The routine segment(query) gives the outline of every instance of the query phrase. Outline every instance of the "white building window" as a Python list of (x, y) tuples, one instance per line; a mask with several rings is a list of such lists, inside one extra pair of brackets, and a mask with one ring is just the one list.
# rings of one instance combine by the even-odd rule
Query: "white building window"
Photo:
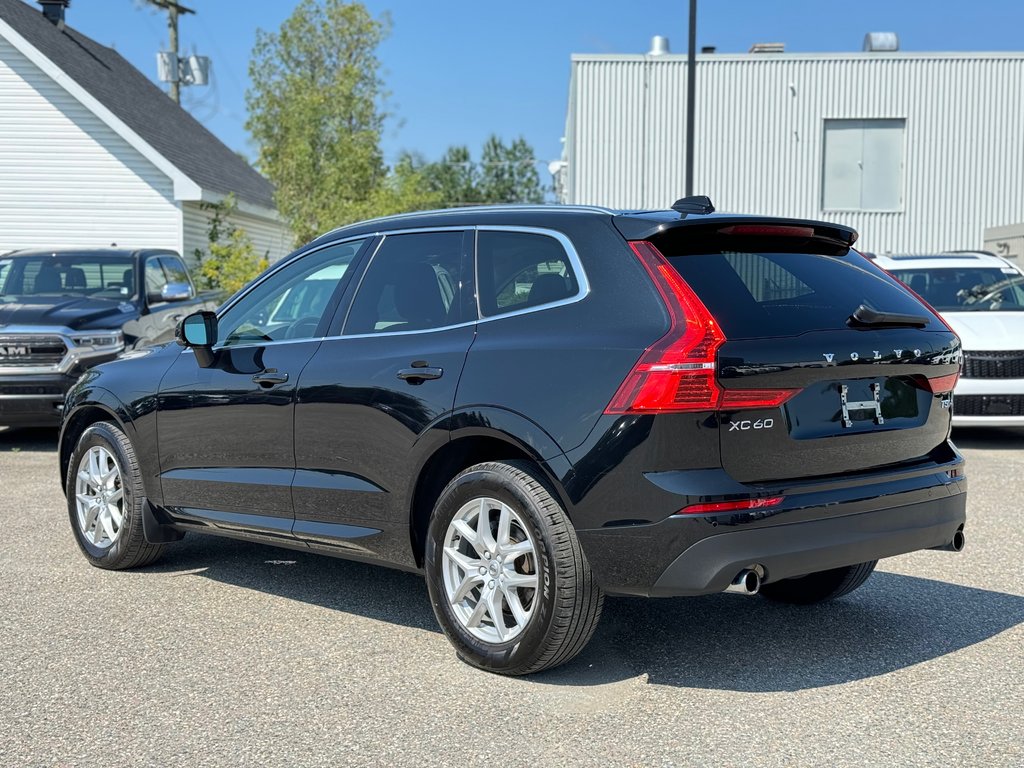
[(899, 211), (902, 207), (902, 186), (905, 119), (830, 119), (824, 121), (824, 153), (822, 195), (823, 210)]

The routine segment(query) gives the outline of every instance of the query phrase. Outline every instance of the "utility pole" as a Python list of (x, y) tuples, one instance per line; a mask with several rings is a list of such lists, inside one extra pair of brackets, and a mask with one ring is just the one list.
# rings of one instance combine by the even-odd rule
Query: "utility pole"
[(685, 196), (693, 196), (694, 168), (695, 94), (696, 78), (695, 62), (696, 48), (696, 30), (697, 0), (689, 0), (689, 40), (687, 72), (687, 119)]
[[(168, 17), (168, 28), (170, 49), (175, 59), (175, 70), (177, 70), (177, 60), (179, 48), (178, 23), (179, 15), (194, 14), (194, 10), (181, 5), (175, 0), (146, 0), (152, 5), (167, 11)], [(173, 76), (170, 82), (170, 96), (176, 103), (180, 104), (180, 78)]]

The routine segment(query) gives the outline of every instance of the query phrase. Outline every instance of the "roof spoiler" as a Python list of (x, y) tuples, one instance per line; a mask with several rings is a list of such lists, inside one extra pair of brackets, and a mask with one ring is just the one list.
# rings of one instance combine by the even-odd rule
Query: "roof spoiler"
[[(614, 224), (627, 240), (648, 240), (668, 232), (687, 228), (704, 230), (705, 233), (717, 231), (726, 236), (739, 236), (766, 237), (775, 234), (782, 237), (809, 239), (821, 241), (834, 247), (849, 248), (857, 241), (858, 233), (850, 227), (821, 221), (744, 215), (740, 216), (723, 215), (690, 217), (684, 214), (677, 220), (667, 221), (627, 214), (614, 216)], [(687, 204), (693, 198), (685, 198), (676, 204)], [(685, 213), (697, 213), (691, 209)]]

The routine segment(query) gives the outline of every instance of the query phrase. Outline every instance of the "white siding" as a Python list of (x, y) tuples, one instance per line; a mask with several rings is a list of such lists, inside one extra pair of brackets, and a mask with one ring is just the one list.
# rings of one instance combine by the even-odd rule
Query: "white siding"
[[(715, 55), (698, 57), (695, 193), (709, 195), (720, 210), (827, 219), (854, 226), (861, 234), (860, 245), (867, 250), (901, 252), (981, 247), (986, 227), (1024, 220), (1024, 54), (853, 54), (833, 55)], [(686, 58), (677, 55), (659, 56), (574, 56), (568, 121), (566, 202), (629, 208), (663, 208), (684, 194)], [(824, 211), (822, 205), (824, 122), (829, 119), (905, 119), (901, 207), (898, 211)]]
[(0, 37), (0, 250), (33, 246), (105, 246), (115, 242), (120, 246), (181, 248), (181, 213), (173, 198), (172, 181), (66, 91), (7, 42)]
[[(266, 254), (272, 264), (276, 261), (293, 250), (293, 241), (290, 229), (282, 222), (246, 213), (237, 212), (229, 218), (229, 222), (243, 229), (252, 241), (258, 254), (262, 256)], [(211, 214), (203, 210), (198, 202), (185, 202), (183, 206), (185, 255), (191, 264), (195, 263), (195, 250), (199, 249), (205, 253), (208, 246), (208, 236)]]

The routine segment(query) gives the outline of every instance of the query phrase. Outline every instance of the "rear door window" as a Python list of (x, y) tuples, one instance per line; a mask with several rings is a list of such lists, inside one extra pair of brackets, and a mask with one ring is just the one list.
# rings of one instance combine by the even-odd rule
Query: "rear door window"
[(369, 264), (354, 298), (345, 324), (344, 335), (351, 335), (428, 330), (459, 324), (465, 320), (476, 320), (463, 311), (460, 287), (463, 283), (463, 234), (460, 230), (406, 234), (387, 235)]
[(699, 238), (702, 253), (689, 252), (691, 247), (673, 247), (669, 244), (657, 243), (664, 255), (698, 295), (718, 321), (729, 339), (790, 336), (814, 330), (846, 329), (848, 317), (862, 304), (877, 311), (915, 315), (927, 318), (931, 329), (937, 322), (921, 304), (880, 270), (858, 254), (828, 255), (805, 252), (758, 250), (749, 249), (749, 237), (740, 251), (725, 236), (717, 238)]
[(478, 234), (477, 249), (477, 272), (479, 283), (480, 309), (483, 316), (492, 316), (557, 302), (576, 296), (579, 292), (579, 283), (568, 256), (561, 243), (553, 237), (535, 233), (481, 230)]

